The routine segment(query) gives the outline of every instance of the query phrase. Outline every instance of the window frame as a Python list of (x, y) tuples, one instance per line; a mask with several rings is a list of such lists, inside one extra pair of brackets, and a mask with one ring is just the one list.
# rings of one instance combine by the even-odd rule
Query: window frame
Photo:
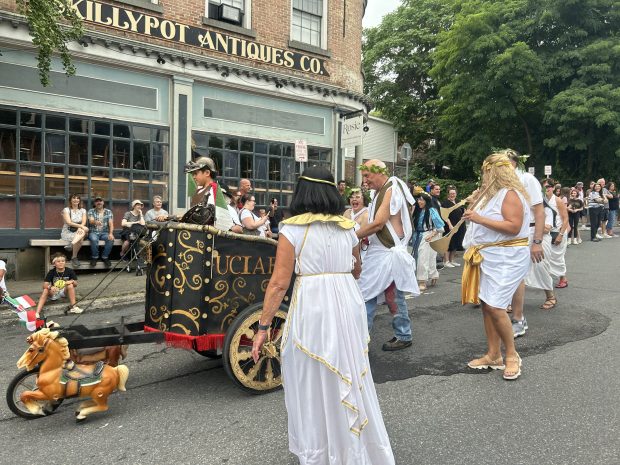
[[(251, 30), (252, 26), (252, 0), (243, 0), (244, 7), (242, 11), (243, 13), (243, 19), (241, 25), (236, 25), (214, 18), (209, 18), (209, 3), (217, 3), (213, 0), (205, 0), (204, 13), (204, 18), (221, 23), (226, 25), (240, 27), (244, 29)], [(221, 4), (221, 0), (216, 0)]]
[(322, 0), (322, 13), (320, 25), (321, 28), (320, 33), (320, 44), (317, 46), (294, 38), (293, 33), (293, 23), (294, 1), (290, 1), (290, 38), (289, 40), (295, 44), (299, 44), (303, 46), (317, 48), (321, 50), (327, 51), (328, 49), (327, 18), (328, 16), (328, 4), (329, 0)]

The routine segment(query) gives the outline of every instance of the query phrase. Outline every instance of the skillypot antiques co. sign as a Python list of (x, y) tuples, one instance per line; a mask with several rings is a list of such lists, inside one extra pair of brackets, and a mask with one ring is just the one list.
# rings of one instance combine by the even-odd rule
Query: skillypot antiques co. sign
[(83, 21), (153, 37), (172, 41), (177, 43), (190, 45), (228, 55), (318, 75), (330, 76), (325, 67), (324, 60), (301, 53), (285, 50), (202, 28), (194, 27), (132, 10), (90, 0), (73, 0), (73, 7)]

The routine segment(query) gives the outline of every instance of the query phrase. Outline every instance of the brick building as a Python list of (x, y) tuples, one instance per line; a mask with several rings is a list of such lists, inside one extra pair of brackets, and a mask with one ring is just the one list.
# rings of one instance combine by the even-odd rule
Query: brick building
[(87, 209), (95, 195), (101, 195), (114, 213), (116, 226), (134, 198), (141, 199), (149, 209), (152, 195), (163, 195), (167, 209), (176, 212), (187, 209), (187, 179), (181, 168), (190, 158), (209, 153), (215, 160), (223, 180), (234, 187), (243, 176), (253, 179), (258, 204), (266, 204), (271, 196), (288, 205), (300, 166), (294, 159), (295, 140), (307, 141), (309, 162), (330, 167), (338, 178), (344, 176), (345, 160), (339, 145), (339, 126), (343, 115), (356, 111), (367, 112), (369, 104), (362, 92), (361, 53), (362, 18), (368, 0), (71, 0), (83, 19), (86, 33), (80, 42), (69, 45), (78, 71), (75, 77), (64, 76), (59, 60), (53, 60), (50, 87), (43, 88), (39, 82), (35, 54), (25, 19), (17, 14), (14, 0), (0, 0), (0, 249), (25, 248), (31, 238), (58, 238), (62, 222), (61, 211), (71, 192), (82, 195)]

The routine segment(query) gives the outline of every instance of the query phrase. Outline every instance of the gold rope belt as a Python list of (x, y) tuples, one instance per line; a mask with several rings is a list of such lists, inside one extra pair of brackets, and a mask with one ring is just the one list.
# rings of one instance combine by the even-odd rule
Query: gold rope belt
[(462, 274), (462, 304), (470, 303), (479, 304), (480, 270), (480, 266), (483, 260), (480, 250), (490, 247), (507, 247), (528, 246), (528, 238), (517, 238), (508, 240), (482, 244), (469, 247), (463, 256), (464, 262), (464, 266)]

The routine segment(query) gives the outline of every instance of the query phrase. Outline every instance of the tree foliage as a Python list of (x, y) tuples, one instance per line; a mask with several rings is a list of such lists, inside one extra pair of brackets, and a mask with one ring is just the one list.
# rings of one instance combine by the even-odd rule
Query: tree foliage
[(82, 22), (71, 5), (71, 0), (16, 0), (18, 11), (26, 17), (29, 25), (33, 43), (38, 51), (37, 57), (40, 81), (44, 87), (50, 84), (49, 77), (52, 56), (55, 52), (59, 52), (63, 68), (67, 75), (74, 75), (76, 71), (69, 52), (67, 44), (74, 40), (79, 40), (83, 34)]
[[(555, 164), (554, 174), (560, 172), (568, 181), (584, 175), (615, 174), (620, 171), (620, 0), (467, 0), (451, 3), (442, 11), (446, 19), (439, 28), (436, 14), (440, 7), (430, 0), (412, 0), (384, 20), (380, 26), (365, 33), (364, 60), (368, 90), (378, 109), (395, 122), (398, 129), (408, 127), (422, 138), (432, 134), (438, 142), (437, 160), (462, 176), (472, 176), (483, 157), (495, 148), (512, 147), (531, 155), (530, 162), (541, 168), (543, 164)], [(391, 35), (390, 50), (399, 50), (398, 58), (419, 50), (419, 34), (390, 33), (401, 22), (412, 16), (428, 23), (421, 28), (435, 37), (426, 39), (432, 46), (419, 57), (427, 66), (417, 68), (418, 74), (402, 74), (407, 79), (418, 80), (408, 88), (423, 85), (434, 91), (426, 100), (412, 103), (407, 100), (419, 100), (418, 95), (401, 86), (385, 84), (400, 82), (402, 68), (381, 66), (392, 58), (383, 45)], [(408, 123), (419, 120), (427, 122), (423, 132)], [(392, 108), (400, 104), (409, 111)], [(407, 138), (413, 137), (406, 131), (401, 133)], [(408, 58), (408, 63), (415, 62), (416, 58)]]

